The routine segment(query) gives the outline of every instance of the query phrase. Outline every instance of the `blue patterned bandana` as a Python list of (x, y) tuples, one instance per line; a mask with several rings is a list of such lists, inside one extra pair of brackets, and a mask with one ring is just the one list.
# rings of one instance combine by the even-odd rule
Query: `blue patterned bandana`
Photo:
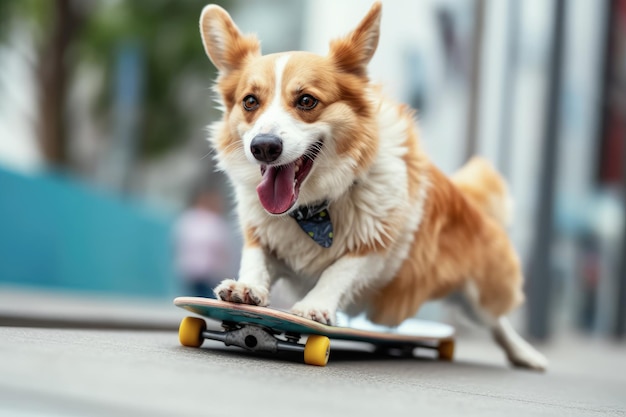
[(294, 218), (305, 233), (311, 237), (316, 243), (325, 248), (329, 248), (332, 244), (334, 235), (333, 228), (328, 209), (329, 203), (326, 201), (314, 206), (303, 206), (299, 207), (289, 215)]

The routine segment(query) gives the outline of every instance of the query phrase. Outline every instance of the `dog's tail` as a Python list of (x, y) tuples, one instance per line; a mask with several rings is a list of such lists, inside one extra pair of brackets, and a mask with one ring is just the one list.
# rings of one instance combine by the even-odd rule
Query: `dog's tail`
[(450, 177), (452, 181), (461, 191), (464, 195), (484, 212), (505, 227), (509, 225), (512, 220), (513, 214), (513, 201), (509, 193), (507, 185), (504, 179), (496, 170), (490, 162), (483, 158), (478, 157), (474, 157)]

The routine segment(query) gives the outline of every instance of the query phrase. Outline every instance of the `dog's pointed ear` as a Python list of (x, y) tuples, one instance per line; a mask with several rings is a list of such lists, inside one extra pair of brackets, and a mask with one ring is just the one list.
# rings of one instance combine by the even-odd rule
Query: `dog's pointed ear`
[(243, 36), (227, 12), (219, 6), (215, 5), (208, 5), (203, 9), (200, 19), (200, 31), (204, 47), (207, 54), (210, 59), (220, 72), (227, 73), (241, 66), (248, 56), (258, 56), (261, 54), (259, 41), (254, 35)]
[(357, 27), (345, 37), (332, 41), (330, 47), (330, 55), (339, 69), (346, 72), (353, 73), (360, 76), (365, 76), (367, 72), (366, 69), (367, 65), (375, 53), (379, 40), (382, 6), (379, 1), (373, 4), (368, 13), (361, 21)]

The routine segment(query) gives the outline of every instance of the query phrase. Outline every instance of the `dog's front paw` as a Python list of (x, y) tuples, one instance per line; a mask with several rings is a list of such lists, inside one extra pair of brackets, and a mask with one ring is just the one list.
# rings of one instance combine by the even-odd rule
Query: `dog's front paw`
[(263, 306), (269, 305), (269, 293), (268, 289), (261, 286), (242, 283), (231, 279), (228, 279), (221, 282), (214, 290), (215, 295), (221, 300), (238, 303)]
[(330, 325), (335, 325), (337, 321), (336, 318), (336, 311), (326, 308), (318, 308), (314, 307), (302, 302), (297, 302), (291, 310), (291, 313), (302, 317), (310, 319), (323, 324)]

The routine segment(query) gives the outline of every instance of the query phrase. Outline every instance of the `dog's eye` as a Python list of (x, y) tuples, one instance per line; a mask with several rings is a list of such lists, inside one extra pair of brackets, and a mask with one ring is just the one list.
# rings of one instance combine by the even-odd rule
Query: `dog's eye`
[(298, 109), (305, 110), (310, 110), (314, 108), (318, 103), (318, 100), (312, 96), (308, 94), (303, 94), (298, 100), (296, 105)]
[(259, 103), (256, 97), (252, 95), (247, 95), (243, 100), (243, 106), (246, 111), (251, 111), (255, 110), (259, 107)]

